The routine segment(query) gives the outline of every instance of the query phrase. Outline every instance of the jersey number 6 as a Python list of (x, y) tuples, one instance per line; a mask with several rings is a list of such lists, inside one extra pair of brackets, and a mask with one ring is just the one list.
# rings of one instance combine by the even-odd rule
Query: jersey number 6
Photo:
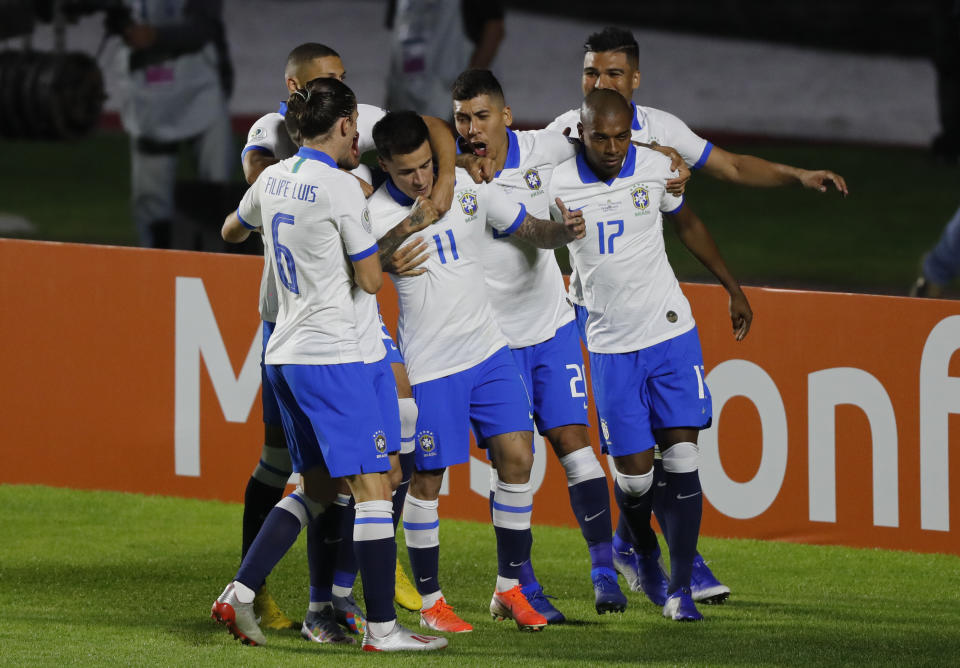
[(272, 220), (271, 226), (277, 275), (283, 286), (295, 294), (299, 294), (295, 264), (292, 251), (278, 242), (278, 228), (280, 224), (294, 225), (295, 221), (292, 215), (281, 213), (277, 213)]

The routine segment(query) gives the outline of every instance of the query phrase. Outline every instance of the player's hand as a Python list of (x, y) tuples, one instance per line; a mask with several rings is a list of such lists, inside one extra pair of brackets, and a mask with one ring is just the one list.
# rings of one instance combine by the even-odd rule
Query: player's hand
[(418, 268), (430, 257), (429, 246), (422, 237), (415, 237), (413, 242), (396, 251), (390, 258), (389, 265), (386, 270), (400, 276), (417, 276), (427, 272), (426, 268)]
[(584, 238), (586, 228), (581, 209), (577, 209), (572, 211), (568, 210), (559, 197), (554, 200), (562, 215), (562, 222), (566, 229), (569, 240), (571, 241)]
[(432, 202), (439, 218), (443, 216), (451, 207), (453, 197), (455, 182), (455, 177), (451, 178), (446, 178), (442, 176), (438, 176), (435, 182), (430, 199)]
[(467, 153), (463, 153), (457, 156), (456, 165), (466, 170), (477, 185), (478, 184), (492, 181), (496, 173), (496, 167), (495, 163), (491, 158), (479, 156)]
[(807, 188), (814, 189), (820, 192), (827, 192), (828, 188), (826, 184), (831, 183), (845, 198), (848, 194), (847, 186), (843, 177), (829, 170), (817, 170), (813, 171), (803, 170), (800, 177), (800, 181), (803, 186)]
[(685, 162), (677, 151), (673, 147), (656, 145), (650, 144), (649, 148), (661, 153), (671, 159), (671, 171), (678, 171), (678, 176), (671, 179), (666, 182), (666, 188), (668, 193), (679, 196), (684, 193), (686, 183), (691, 178), (691, 172)]
[(415, 201), (408, 219), (406, 233), (412, 234), (420, 231), (431, 225), (439, 219), (441, 215), (432, 199), (425, 199), (418, 197)]
[(753, 316), (752, 310), (744, 293), (738, 288), (735, 292), (731, 293), (729, 301), (729, 308), (733, 329), (733, 333), (737, 341), (743, 340), (749, 331), (752, 322)]

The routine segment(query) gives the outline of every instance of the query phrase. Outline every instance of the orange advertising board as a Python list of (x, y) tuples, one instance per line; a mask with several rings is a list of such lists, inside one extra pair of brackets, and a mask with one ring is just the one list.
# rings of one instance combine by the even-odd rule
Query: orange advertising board
[[(960, 306), (957, 302), (763, 289), (747, 289), (756, 317), (749, 338), (737, 344), (731, 334), (725, 293), (715, 285), (684, 285), (698, 322), (714, 407), (714, 426), (701, 434), (701, 475), (705, 494), (703, 534), (960, 553), (960, 455), (950, 447), (960, 447)], [(4, 420), (0, 448), (6, 463), (0, 481), (240, 501), (262, 443), (259, 358), (261, 342), (256, 303), (262, 260), (256, 257), (0, 240), (0, 265), (5, 269), (0, 301), (7, 346), (0, 362), (0, 404)], [(487, 467), (479, 456), (450, 472), (441, 501), (441, 516), (487, 521)], [(540, 444), (534, 473), (534, 523), (577, 526), (568, 506), (564, 474), (547, 447)], [(386, 320), (396, 322), (396, 297), (388, 281), (379, 297)]]

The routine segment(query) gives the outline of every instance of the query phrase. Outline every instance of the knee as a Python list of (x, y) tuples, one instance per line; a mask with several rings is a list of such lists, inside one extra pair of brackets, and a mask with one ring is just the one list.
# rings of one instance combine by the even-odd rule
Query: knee
[(692, 442), (679, 442), (661, 450), (662, 463), (664, 471), (668, 473), (689, 473), (697, 471), (699, 467), (699, 448), (697, 444)]
[(638, 475), (633, 475), (622, 473), (618, 471), (615, 476), (618, 487), (628, 496), (639, 497), (647, 494), (652, 486), (653, 480), (653, 469), (651, 468), (648, 472)]
[(605, 477), (604, 473), (596, 456), (592, 449), (588, 446), (577, 449), (559, 459), (564, 469), (567, 477), (568, 487), (588, 480)]

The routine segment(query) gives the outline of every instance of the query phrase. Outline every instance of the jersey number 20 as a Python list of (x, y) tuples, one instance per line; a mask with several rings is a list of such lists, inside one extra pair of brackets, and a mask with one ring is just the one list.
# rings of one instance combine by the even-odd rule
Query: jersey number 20
[(294, 225), (295, 221), (292, 215), (281, 213), (277, 213), (272, 220), (271, 226), (277, 275), (283, 286), (295, 294), (299, 294), (296, 270), (294, 259), (291, 250), (278, 242), (278, 228), (280, 224)]

